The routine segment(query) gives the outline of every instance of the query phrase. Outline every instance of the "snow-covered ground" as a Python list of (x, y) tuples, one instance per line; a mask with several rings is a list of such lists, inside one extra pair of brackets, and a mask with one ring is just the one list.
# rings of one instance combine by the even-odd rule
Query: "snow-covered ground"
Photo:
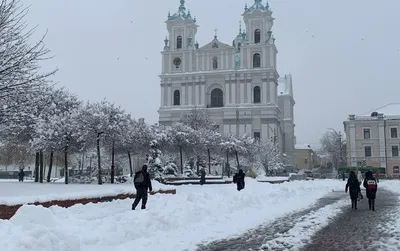
[[(115, 184), (105, 184), (101, 185), (93, 184), (70, 184), (66, 185), (62, 183), (43, 183), (43, 184), (31, 182), (19, 182), (10, 180), (7, 183), (4, 179), (0, 184), (0, 204), (11, 205), (22, 204), (27, 203), (42, 202), (54, 200), (86, 198), (100, 196), (112, 196), (120, 194), (132, 193), (136, 191), (131, 183)], [(161, 189), (174, 189), (174, 187), (163, 185), (154, 181), (152, 183), (154, 191)]]
[[(380, 240), (377, 239), (378, 245), (382, 247), (382, 250), (389, 251), (398, 251), (400, 246), (400, 218), (398, 217), (398, 213), (400, 210), (400, 204), (397, 209), (393, 211), (392, 215), (387, 215), (387, 217), (393, 219), (386, 224), (378, 224), (376, 231), (381, 231), (382, 235)], [(400, 181), (396, 180), (385, 180), (378, 183), (378, 189), (377, 196), (379, 196), (379, 189), (383, 188), (399, 195), (399, 201), (400, 199)], [(379, 205), (377, 205), (378, 209), (379, 211)]]
[(285, 177), (273, 176), (261, 176), (256, 178), (258, 179), (256, 180), (261, 181), (288, 181), (289, 179), (289, 177)]
[[(269, 222), (288, 213), (306, 208), (331, 191), (344, 189), (344, 182), (333, 180), (300, 181), (277, 184), (261, 183), (254, 180), (246, 179), (246, 188), (238, 193), (234, 184), (228, 185), (212, 185), (204, 186), (192, 185), (176, 187), (177, 195), (150, 195), (147, 210), (130, 211), (132, 200), (122, 200), (106, 203), (97, 204), (77, 205), (67, 209), (56, 206), (49, 208), (30, 206), (24, 206), (19, 209), (14, 217), (8, 221), (0, 221), (0, 245), (2, 251), (16, 250), (21, 251), (33, 250), (48, 251), (97, 251), (108, 250), (119, 251), (132, 250), (151, 251), (194, 250), (197, 244), (204, 241), (210, 241), (227, 237), (242, 233), (262, 223)], [(82, 185), (81, 190), (85, 189), (86, 185)], [(23, 193), (22, 186), (18, 190)]]

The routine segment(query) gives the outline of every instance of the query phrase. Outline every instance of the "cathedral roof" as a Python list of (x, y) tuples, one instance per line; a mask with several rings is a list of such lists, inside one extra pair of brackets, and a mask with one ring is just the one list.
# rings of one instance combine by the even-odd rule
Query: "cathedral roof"
[(212, 41), (205, 45), (200, 48), (200, 50), (205, 49), (213, 49), (217, 48), (220, 49), (231, 48), (233, 47), (229, 45), (221, 42), (217, 39), (217, 36), (214, 36), (214, 39)]
[(183, 20), (193, 20), (195, 21), (195, 19), (193, 19), (191, 15), (190, 10), (187, 10), (186, 12), (185, 1), (186, 0), (180, 0), (180, 5), (177, 12), (176, 13), (172, 15), (169, 12), (168, 16), (168, 20), (182, 19)]
[(246, 4), (245, 11), (245, 12), (250, 13), (256, 10), (261, 10), (259, 11), (265, 12), (269, 11), (269, 6), (268, 1), (265, 6), (262, 4), (262, 0), (255, 0), (253, 5), (249, 8), (248, 9)]

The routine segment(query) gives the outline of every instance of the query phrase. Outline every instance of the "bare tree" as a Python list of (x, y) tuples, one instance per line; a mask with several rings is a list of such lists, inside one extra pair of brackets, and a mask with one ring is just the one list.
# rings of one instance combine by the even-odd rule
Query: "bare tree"
[(19, 0), (0, 0), (0, 77), (0, 100), (10, 96), (14, 96), (26, 91), (30, 90), (47, 82), (48, 77), (54, 74), (57, 70), (45, 73), (41, 73), (41, 67), (39, 63), (44, 60), (49, 59), (50, 50), (46, 48), (44, 41), (45, 33), (40, 40), (32, 45), (29, 42), (37, 27), (28, 30), (25, 18), (28, 12), (28, 8), (21, 5)]
[(325, 132), (321, 138), (320, 140), (321, 146), (321, 151), (326, 154), (330, 155), (335, 166), (337, 168), (341, 165), (339, 164), (345, 165), (346, 161), (346, 144), (340, 131), (337, 131), (333, 129), (329, 129), (329, 131)]

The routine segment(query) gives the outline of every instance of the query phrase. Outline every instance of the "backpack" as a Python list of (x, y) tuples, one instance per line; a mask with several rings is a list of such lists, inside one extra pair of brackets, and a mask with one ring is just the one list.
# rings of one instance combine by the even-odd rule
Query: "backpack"
[(136, 177), (134, 181), (135, 186), (144, 184), (144, 177), (143, 172), (139, 172)]
[(372, 190), (376, 189), (377, 185), (376, 180), (372, 179), (369, 179), (367, 182), (367, 189), (374, 189)]

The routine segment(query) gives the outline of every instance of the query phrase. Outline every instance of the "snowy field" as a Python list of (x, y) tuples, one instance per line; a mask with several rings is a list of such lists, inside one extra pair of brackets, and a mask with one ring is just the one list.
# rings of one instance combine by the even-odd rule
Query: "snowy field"
[(262, 177), (257, 177), (257, 180), (260, 181), (288, 181), (289, 179), (289, 177), (285, 177), (273, 176), (260, 176)]
[[(30, 206), (24, 206), (19, 209), (14, 217), (8, 221), (0, 221), (0, 245), (2, 251), (25, 251), (29, 250), (52, 251), (104, 251), (108, 250), (119, 251), (133, 250), (152, 251), (194, 250), (197, 244), (204, 241), (211, 241), (236, 235), (242, 233), (263, 223), (269, 222), (288, 213), (309, 207), (318, 199), (324, 196), (333, 190), (344, 190), (344, 182), (335, 180), (300, 181), (277, 184), (261, 183), (254, 180), (247, 179), (246, 187), (242, 192), (237, 191), (234, 184), (228, 185), (212, 185), (204, 186), (192, 185), (176, 187), (177, 195), (150, 195), (147, 210), (130, 211), (132, 200), (122, 200), (98, 204), (77, 205), (67, 209), (56, 206), (49, 208)], [(34, 193), (29, 190), (25, 192), (21, 187), (14, 186), (22, 193)], [(23, 184), (28, 189), (34, 190), (29, 184)], [(82, 189), (87, 186), (83, 184)]]
[[(31, 181), (19, 183), (17, 180), (1, 180), (0, 185), (0, 204), (11, 205), (39, 202), (44, 202), (54, 200), (87, 198), (91, 197), (108, 196), (114, 196), (120, 194), (132, 193), (136, 191), (131, 183), (115, 184), (105, 184), (101, 185), (93, 184), (70, 184), (66, 185), (62, 183), (35, 183)], [(174, 189), (174, 187), (162, 185), (162, 184), (153, 181), (152, 183), (154, 191), (161, 189)]]

